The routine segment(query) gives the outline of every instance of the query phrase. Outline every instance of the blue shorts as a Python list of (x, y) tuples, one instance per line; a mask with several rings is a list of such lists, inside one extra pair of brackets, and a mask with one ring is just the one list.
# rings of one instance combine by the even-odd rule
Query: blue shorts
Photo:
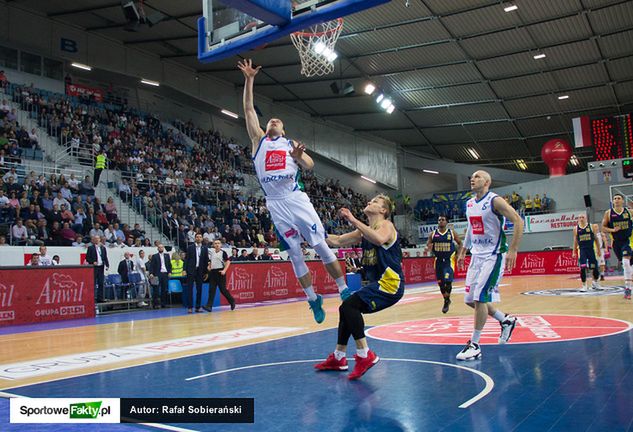
[(454, 277), (454, 273), (453, 262), (452, 258), (435, 258), (435, 267), (436, 279), (438, 283), (443, 282), (452, 282)]
[(623, 257), (630, 258), (633, 256), (632, 249), (631, 250), (630, 242), (620, 243), (622, 242), (615, 242), (614, 240), (613, 247), (613, 251), (617, 257), (618, 261), (622, 261)]
[(597, 259), (595, 255), (595, 252), (593, 248), (589, 249), (583, 249), (581, 248), (579, 252), (579, 267), (589, 268), (594, 269), (592, 268), (597, 268), (598, 262), (597, 264)]
[(378, 282), (371, 282), (363, 287), (354, 294), (358, 295), (368, 306), (366, 313), (373, 313), (387, 308), (398, 302), (402, 297), (404, 293), (404, 280), (402, 279), (396, 292), (393, 294), (385, 291)]

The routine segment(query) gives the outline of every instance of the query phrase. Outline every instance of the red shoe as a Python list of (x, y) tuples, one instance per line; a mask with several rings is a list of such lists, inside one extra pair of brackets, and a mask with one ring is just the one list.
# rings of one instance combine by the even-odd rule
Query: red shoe
[(372, 351), (370, 349), (366, 358), (359, 357), (358, 355), (354, 355), (355, 361), (355, 366), (353, 371), (349, 374), (348, 379), (351, 380), (355, 380), (359, 378), (369, 370), (373, 366), (381, 359)]
[(317, 370), (330, 370), (341, 371), (348, 370), (347, 358), (343, 357), (341, 360), (337, 360), (333, 353), (331, 353), (324, 362), (314, 365)]

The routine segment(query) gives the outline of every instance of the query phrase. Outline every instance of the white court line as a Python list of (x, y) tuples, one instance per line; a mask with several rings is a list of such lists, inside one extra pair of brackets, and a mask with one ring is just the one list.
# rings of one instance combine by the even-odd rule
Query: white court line
[[(388, 358), (381, 358), (381, 361), (395, 361), (419, 363), (424, 363), (451, 367), (468, 371), (481, 377), (485, 383), (484, 389), (475, 396), (458, 406), (458, 408), (467, 408), (489, 394), (494, 387), (494, 381), (489, 375), (474, 369), (463, 366), (447, 363), (427, 360)], [(311, 360), (300, 360), (260, 364), (228, 369), (223, 370), (187, 378), (184, 381), (190, 381), (231, 372), (256, 368), (291, 364), (319, 362), (323, 359), (313, 359)]]
[[(127, 423), (130, 425), (137, 424), (150, 427), (177, 432), (198, 432), (198, 430), (188, 429), (183, 428), (164, 424), (152, 423)], [(21, 395), (4, 392), (0, 392), (0, 398), (29, 398), (31, 397)]]

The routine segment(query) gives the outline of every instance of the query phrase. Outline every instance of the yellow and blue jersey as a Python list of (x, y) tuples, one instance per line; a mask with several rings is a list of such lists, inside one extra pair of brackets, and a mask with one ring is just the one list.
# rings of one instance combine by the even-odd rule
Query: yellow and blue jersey
[(402, 296), (404, 292), (404, 276), (402, 268), (402, 253), (398, 236), (396, 232), (395, 238), (390, 243), (378, 246), (370, 242), (363, 238), (362, 242), (363, 256), (362, 262), (365, 273), (369, 283), (357, 292), (360, 297), (368, 306), (368, 313), (379, 311), (396, 303)]
[(632, 231), (633, 231), (633, 225), (631, 221), (631, 215), (628, 209), (624, 208), (621, 213), (616, 212), (615, 209), (611, 208), (608, 226), (610, 228), (615, 228), (619, 226), (620, 230), (611, 234), (615, 243), (626, 244), (630, 243)]
[(589, 249), (593, 250), (595, 243), (595, 236), (591, 227), (588, 223), (585, 227), (581, 227), (578, 224), (576, 228), (578, 245), (579, 249)]

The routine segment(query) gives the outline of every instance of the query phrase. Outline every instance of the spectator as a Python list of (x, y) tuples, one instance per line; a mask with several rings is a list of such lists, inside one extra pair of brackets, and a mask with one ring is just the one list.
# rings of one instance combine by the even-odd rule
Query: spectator
[(54, 255), (52, 259), (53, 266), (54, 265), (60, 265), (60, 256), (58, 255)]
[(112, 222), (116, 221), (118, 216), (117, 212), (117, 208), (112, 197), (108, 197), (107, 201), (104, 207), (105, 207), (105, 212), (108, 219), (108, 221)]
[(261, 260), (261, 257), (259, 256), (259, 252), (257, 247), (255, 247), (251, 250), (253, 251), (248, 255), (248, 261), (254, 261)]
[(39, 255), (38, 253), (34, 253), (31, 255), (31, 259), (29, 263), (27, 263), (27, 266), (38, 266), (40, 265), (39, 260)]
[(131, 252), (124, 252), (124, 259), (120, 261), (118, 266), (117, 273), (121, 276), (121, 280), (123, 284), (129, 284), (129, 275), (135, 271), (135, 267), (133, 262), (131, 259)]
[(148, 305), (144, 300), (147, 296), (148, 280), (147, 274), (145, 254), (144, 250), (140, 250), (137, 257), (134, 260), (134, 264), (136, 271), (140, 274), (141, 281), (138, 286), (138, 298), (141, 299), (137, 306), (144, 307)]
[(104, 268), (106, 271), (109, 267), (106, 248), (101, 244), (99, 236), (92, 236), (92, 245), (87, 250), (86, 263), (95, 267), (95, 302), (100, 303), (104, 301), (103, 293), (104, 275)]
[(152, 297), (152, 307), (166, 307), (166, 300), (169, 275), (171, 272), (171, 262), (168, 254), (164, 252), (164, 247), (160, 242), (158, 245), (158, 252), (151, 257), (149, 268), (150, 274), (150, 278), (153, 276), (157, 278)]
[(183, 261), (180, 253), (176, 251), (172, 252), (171, 263), (172, 271), (171, 273), (172, 277), (181, 277), (186, 276), (186, 272), (184, 270), (184, 261)]
[(268, 247), (263, 248), (263, 252), (260, 259), (263, 260), (272, 260), (273, 258), (271, 253), (270, 252)]
[(61, 244), (61, 246), (72, 246), (72, 245), (75, 240), (77, 234), (70, 228), (70, 224), (68, 222), (64, 222), (62, 228), (60, 232)]
[(12, 236), (12, 244), (15, 245), (22, 246), (26, 245), (27, 241), (27, 230), (23, 223), (22, 219), (17, 219), (16, 224), (11, 228)]
[(234, 260), (235, 261), (247, 261), (249, 260), (249, 256), (247, 251), (248, 250), (244, 249), (241, 251), (241, 255)]
[(0, 247), (3, 246), (9, 246), (6, 241), (6, 237), (4, 235), (0, 235)]

